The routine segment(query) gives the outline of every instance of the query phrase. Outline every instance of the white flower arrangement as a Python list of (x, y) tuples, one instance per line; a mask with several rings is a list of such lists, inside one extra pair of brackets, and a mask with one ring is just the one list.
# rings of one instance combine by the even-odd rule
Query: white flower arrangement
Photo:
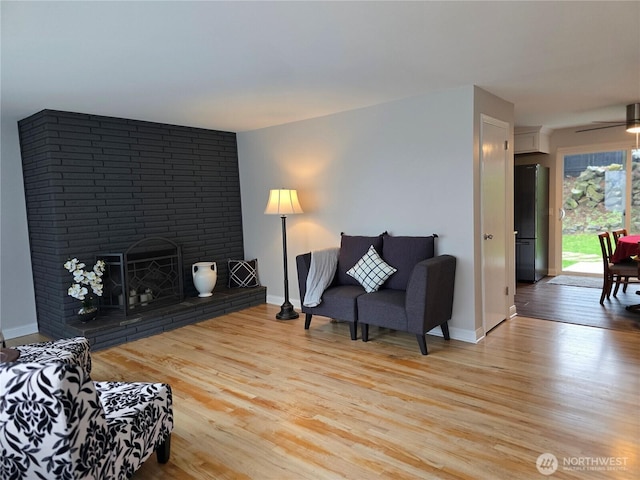
[(88, 271), (85, 270), (86, 264), (80, 262), (76, 257), (64, 263), (64, 268), (72, 274), (74, 278), (74, 282), (68, 290), (68, 295), (81, 301), (85, 310), (93, 308), (93, 298), (88, 289), (87, 286), (91, 288), (92, 293), (98, 296), (102, 296), (103, 291), (102, 278), (105, 268), (105, 262), (101, 260), (97, 261), (92, 270)]

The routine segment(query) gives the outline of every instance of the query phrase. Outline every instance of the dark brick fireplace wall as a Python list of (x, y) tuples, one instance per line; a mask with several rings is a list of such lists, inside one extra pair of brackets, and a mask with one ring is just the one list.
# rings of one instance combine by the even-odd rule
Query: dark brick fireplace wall
[[(244, 254), (237, 150), (235, 133), (60, 111), (44, 110), (19, 122), (29, 233), (39, 329), (44, 334), (56, 338), (79, 334), (90, 336), (94, 346), (100, 347), (123, 342), (266, 301), (264, 289), (241, 292), (239, 297), (226, 293), (215, 300), (199, 304), (191, 275), (191, 265), (198, 261), (216, 261), (218, 268), (217, 291), (227, 283), (227, 258), (242, 259)], [(100, 317), (83, 330), (73, 323), (80, 303), (66, 294), (73, 277), (61, 265), (74, 256), (91, 266), (98, 254), (124, 251), (137, 240), (153, 236), (165, 237), (182, 246), (185, 296), (189, 301), (181, 308), (161, 312), (138, 320), (100, 326)]]

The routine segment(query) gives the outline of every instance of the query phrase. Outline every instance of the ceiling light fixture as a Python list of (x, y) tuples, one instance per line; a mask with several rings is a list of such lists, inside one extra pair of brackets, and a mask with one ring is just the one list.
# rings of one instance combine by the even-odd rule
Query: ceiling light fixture
[(640, 103), (633, 104), (627, 105), (626, 110), (626, 131), (630, 133), (640, 133)]

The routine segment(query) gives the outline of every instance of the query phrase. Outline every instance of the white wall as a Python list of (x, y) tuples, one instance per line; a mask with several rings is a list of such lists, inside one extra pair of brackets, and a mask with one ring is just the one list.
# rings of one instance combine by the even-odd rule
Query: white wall
[(339, 245), (339, 233), (373, 235), (386, 231), (394, 235), (422, 235), (438, 233), (437, 252), (452, 254), (458, 258), (453, 316), (450, 326), (452, 337), (469, 341), (477, 340), (478, 313), (480, 308), (476, 294), (475, 226), (477, 210), (477, 145), (474, 141), (474, 87), (466, 87), (279, 126), (238, 134), (245, 251), (246, 258), (258, 258), (260, 279), (268, 289), (268, 302), (278, 304), (284, 301), (280, 218), (263, 214), (269, 188), (296, 188), (305, 214), (288, 218), (289, 286), (291, 302), (300, 306), (294, 255), (316, 249)]
[[(238, 141), (245, 252), (246, 258), (258, 258), (260, 279), (268, 288), (268, 302), (279, 305), (283, 299), (281, 225), (279, 217), (263, 215), (269, 189), (283, 187), (298, 189), (305, 214), (287, 218), (291, 301), (299, 306), (294, 255), (314, 249), (339, 245), (339, 233), (375, 235), (385, 230), (394, 235), (419, 235), (438, 234), (437, 252), (455, 255), (458, 260), (453, 316), (450, 328), (453, 338), (474, 342), (483, 336), (478, 262), (479, 208), (478, 138), (479, 118), (482, 112), (513, 125), (513, 106), (475, 87), (470, 86), (290, 124), (238, 134)], [(18, 118), (2, 118), (1, 206), (1, 294), (0, 325), (8, 338), (37, 332), (17, 125)]]
[(1, 145), (0, 150), (0, 328), (7, 339), (38, 332), (37, 325), (27, 225), (21, 161), (17, 123), (18, 119), (3, 115), (0, 124)]

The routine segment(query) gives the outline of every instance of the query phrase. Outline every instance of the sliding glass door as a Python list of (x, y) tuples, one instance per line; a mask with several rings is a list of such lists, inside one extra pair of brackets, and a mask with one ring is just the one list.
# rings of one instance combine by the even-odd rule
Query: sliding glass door
[(625, 228), (629, 233), (640, 233), (640, 149), (609, 149), (602, 150), (567, 152), (563, 155), (562, 216), (562, 269), (563, 273), (602, 274), (602, 262), (597, 233)]
[(640, 149), (631, 149), (630, 188), (630, 213), (628, 225), (628, 232), (631, 234), (636, 234), (640, 233)]

